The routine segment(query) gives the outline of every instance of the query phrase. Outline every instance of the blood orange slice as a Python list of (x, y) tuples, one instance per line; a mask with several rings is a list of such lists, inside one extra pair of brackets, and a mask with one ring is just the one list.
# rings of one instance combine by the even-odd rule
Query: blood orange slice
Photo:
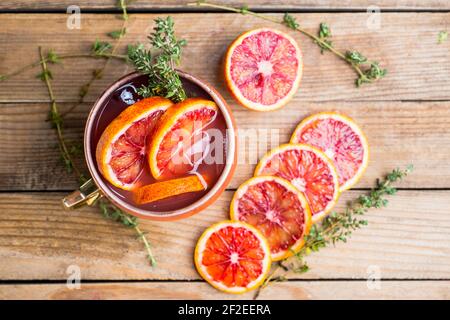
[(308, 117), (301, 122), (297, 127), (291, 138), (291, 143), (303, 143), (311, 145), (321, 150), (333, 161), (339, 177), (340, 191), (347, 190), (357, 182), (364, 172), (367, 167), (369, 158), (369, 147), (366, 139), (362, 131), (353, 120), (348, 117), (338, 113), (332, 112), (323, 112)]
[(240, 222), (225, 221), (216, 224), (208, 228), (199, 239), (195, 249), (195, 264), (199, 273), (206, 281), (219, 290), (231, 293), (243, 293), (253, 289), (262, 284), (270, 269), (271, 262), (269, 245), (263, 235), (253, 227), (247, 224)]
[(230, 46), (225, 57), (225, 78), (229, 89), (239, 103), (248, 108), (259, 111), (266, 111), (278, 109), (285, 105), (293, 96), (297, 90), (301, 80), (303, 65), (302, 53), (295, 40), (287, 34), (273, 29), (263, 28), (246, 32), (239, 36)]
[(112, 184), (117, 187), (125, 190), (129, 190), (135, 187), (135, 183), (138, 179), (143, 170), (145, 162), (145, 156), (147, 149), (147, 142), (149, 137), (152, 133), (156, 123), (166, 109), (173, 104), (170, 100), (159, 97), (152, 97), (140, 101), (132, 105), (126, 109), (108, 125), (99, 140), (96, 150), (96, 159), (98, 167), (103, 176)]
[(197, 98), (190, 98), (173, 106), (161, 117), (151, 143), (148, 159), (152, 174), (155, 179), (163, 179), (177, 177), (185, 174), (195, 169), (206, 155), (209, 144), (208, 136), (205, 132), (206, 127), (212, 123), (216, 117), (219, 110), (213, 101)]
[(230, 210), (231, 219), (248, 223), (256, 227), (267, 239), (269, 243), (271, 251), (271, 256), (274, 261), (281, 260), (299, 251), (304, 244), (304, 236), (309, 233), (311, 225), (311, 213), (306, 199), (301, 192), (297, 189), (287, 180), (274, 176), (258, 176), (250, 179), (239, 187), (232, 200)]
[(263, 157), (258, 164), (255, 170), (255, 176), (262, 175), (275, 175), (290, 181), (299, 191), (303, 192), (306, 197), (311, 211), (313, 223), (320, 221), (331, 209), (337, 201), (339, 194), (339, 188), (338, 177), (332, 161), (325, 156), (320, 150), (304, 144), (286, 144), (274, 149)]
[(140, 204), (149, 203), (170, 197), (173, 197), (182, 194), (200, 191), (205, 190), (207, 186), (198, 175), (191, 175), (186, 177), (163, 181), (157, 182), (138, 188), (135, 193), (135, 199), (136, 203)]

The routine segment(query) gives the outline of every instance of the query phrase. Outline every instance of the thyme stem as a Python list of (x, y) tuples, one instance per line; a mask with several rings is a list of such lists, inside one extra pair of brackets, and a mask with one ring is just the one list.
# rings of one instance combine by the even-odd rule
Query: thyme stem
[(94, 70), (91, 77), (87, 83), (82, 86), (80, 90), (78, 102), (71, 107), (64, 113), (60, 116), (63, 118), (81, 105), (84, 101), (92, 85), (97, 79), (101, 78), (103, 73), (109, 62), (111, 58), (116, 58), (119, 56), (127, 62), (127, 57), (124, 55), (118, 55), (115, 53), (127, 27), (128, 19), (126, 4), (124, 0), (120, 0), (119, 5), (123, 12), (122, 14), (123, 22), (121, 27), (119, 36), (114, 39), (117, 39), (110, 53), (106, 52), (103, 52), (100, 54), (94, 52), (94, 55), (104, 56), (105, 60), (101, 68)]
[[(126, 55), (113, 54), (107, 53), (101, 55), (91, 54), (93, 53), (87, 54), (80, 53), (78, 54), (69, 54), (57, 55), (60, 60), (74, 59), (81, 58), (107, 59), (112, 58), (126, 61), (127, 57)], [(47, 63), (52, 62), (47, 58), (43, 57), (43, 58), (39, 60), (24, 66), (8, 74), (0, 75), (0, 81), (3, 81), (13, 77), (29, 69), (42, 65), (43, 63)]]
[(329, 50), (331, 52), (351, 66), (358, 75), (356, 83), (358, 87), (364, 83), (369, 83), (379, 79), (386, 74), (386, 70), (379, 70), (377, 62), (375, 67), (371, 67), (371, 69), (375, 68), (375, 72), (372, 74), (368, 72), (371, 70), (365, 71), (361, 68), (361, 63), (358, 63), (347, 54), (349, 53), (344, 53), (334, 48), (331, 43), (315, 35), (299, 26), (292, 17), (288, 17), (292, 19), (289, 23), (286, 20), (287, 13), (284, 20), (280, 20), (264, 14), (258, 13), (249, 10), (246, 7), (238, 8), (206, 2), (207, 1), (198, 1), (193, 3), (188, 3), (189, 6), (200, 6), (213, 8), (236, 13), (253, 16), (258, 18), (264, 20), (279, 24), (290, 28), (303, 34), (311, 39), (323, 49)]
[(152, 267), (155, 267), (157, 263), (152, 252), (151, 246), (150, 245), (145, 235), (140, 229), (137, 224), (134, 228), (139, 237), (143, 242), (147, 252), (147, 256), (149, 260)]
[[(49, 70), (47, 66), (47, 62), (43, 55), (41, 47), (38, 47), (40, 59), (40, 64), (42, 68), (42, 73), (43, 79), (46, 84), (50, 98), (51, 108), (50, 114), (51, 114), (53, 120), (60, 118), (60, 115), (51, 84)], [(66, 163), (70, 163), (73, 170), (77, 177), (81, 177), (81, 173), (75, 164), (72, 158), (64, 139), (62, 127), (62, 121), (52, 121), (52, 122), (56, 129), (60, 149), (63, 159)]]
[[(412, 166), (409, 166), (404, 170), (395, 169), (390, 173), (381, 181), (377, 181), (377, 185), (367, 195), (362, 195), (348, 205), (344, 212), (338, 214), (333, 212), (319, 225), (314, 225), (311, 230), (309, 235), (305, 236), (305, 244), (299, 252), (290, 257), (278, 262), (277, 266), (265, 280), (255, 293), (254, 300), (259, 296), (260, 292), (272, 282), (277, 279), (273, 277), (281, 267), (286, 271), (293, 271), (297, 273), (303, 273), (308, 271), (309, 267), (304, 261), (304, 257), (311, 252), (316, 252), (329, 245), (334, 245), (338, 242), (347, 242), (353, 231), (367, 224), (367, 221), (357, 217), (366, 214), (370, 208), (378, 208), (388, 205), (388, 200), (384, 196), (396, 194), (397, 189), (392, 186), (393, 183), (407, 176), (412, 170)], [(301, 265), (295, 265), (296, 262)]]
[[(45, 82), (50, 100), (50, 120), (55, 129), (57, 134), (58, 144), (62, 159), (66, 166), (67, 171), (74, 173), (80, 181), (85, 180), (79, 169), (76, 167), (72, 157), (74, 145), (69, 148), (63, 133), (63, 122), (62, 115), (59, 110), (51, 83), (52, 75), (48, 67), (48, 63), (57, 63), (62, 60), (67, 59), (83, 58), (106, 59), (106, 62), (100, 72), (102, 72), (110, 58), (119, 59), (128, 62), (128, 55), (122, 55), (114, 53), (117, 46), (111, 50), (111, 45), (107, 43), (103, 43), (96, 41), (92, 50), (90, 53), (69, 54), (59, 55), (52, 51), (48, 52), (47, 56), (43, 55), (42, 48), (38, 46), (39, 54), (39, 60), (18, 69), (6, 75), (0, 75), (0, 81), (6, 80), (34, 67), (41, 66), (42, 71), (39, 75), (40, 79)], [(137, 218), (122, 211), (106, 199), (100, 199), (98, 202), (99, 207), (105, 217), (120, 222), (125, 226), (132, 227), (145, 246), (147, 253), (147, 257), (150, 262), (151, 266), (156, 266), (156, 261), (152, 252), (150, 244), (145, 235), (139, 227)], [(128, 17), (126, 14), (125, 1), (120, 1), (120, 5), (123, 11), (123, 18), (125, 21), (121, 30), (124, 30)], [(78, 105), (74, 105), (66, 114), (73, 110)], [(97, 78), (90, 80), (89, 85)]]

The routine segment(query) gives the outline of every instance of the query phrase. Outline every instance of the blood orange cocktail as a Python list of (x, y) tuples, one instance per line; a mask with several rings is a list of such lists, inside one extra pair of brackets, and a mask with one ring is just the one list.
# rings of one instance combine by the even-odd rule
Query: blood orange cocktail
[[(191, 192), (175, 196), (145, 204), (137, 204), (134, 200), (134, 194), (133, 190), (124, 190), (109, 183), (102, 175), (101, 178), (110, 192), (122, 200), (140, 209), (158, 212), (168, 212), (186, 207), (194, 203), (207, 194), (217, 181), (221, 175), (226, 165), (227, 141), (227, 128), (225, 120), (220, 109), (217, 113), (202, 129), (202, 136), (208, 137), (208, 139), (202, 139), (200, 146), (203, 148), (201, 157), (197, 157), (198, 161), (193, 169), (189, 174), (197, 174), (205, 179), (207, 183), (207, 187), (204, 191)], [(93, 121), (92, 132), (92, 138), (90, 144), (91, 153), (95, 154), (97, 145), (103, 133), (109, 124), (121, 113), (129, 107), (142, 99), (135, 91), (142, 85), (147, 83), (147, 77), (143, 75), (133, 78), (113, 92), (102, 104), (99, 108)], [(189, 97), (197, 97), (211, 100), (211, 96), (199, 86), (182, 78), (184, 88)], [(146, 162), (142, 167), (142, 171), (133, 183), (137, 187), (146, 185), (157, 182), (151, 173), (149, 165)], [(99, 164), (95, 162), (98, 170)], [(151, 135), (148, 142), (151, 143)], [(214, 147), (210, 147), (213, 143)], [(198, 143), (196, 147), (198, 150)]]

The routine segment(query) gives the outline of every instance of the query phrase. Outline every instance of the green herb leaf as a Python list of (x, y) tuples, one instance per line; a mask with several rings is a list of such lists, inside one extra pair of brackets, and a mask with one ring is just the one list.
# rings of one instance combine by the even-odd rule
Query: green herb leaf
[(81, 86), (79, 92), (79, 96), (80, 98), (84, 98), (87, 94), (89, 90), (90, 86), (89, 84), (85, 84)]
[(62, 155), (61, 154), (60, 159), (61, 161), (65, 167), (67, 173), (71, 174), (73, 171), (73, 167), (74, 167), (72, 162), (71, 159), (67, 158)]
[(283, 17), (283, 23), (288, 27), (294, 30), (296, 30), (299, 26), (299, 25), (296, 20), (296, 18), (291, 15), (290, 14), (286, 12)]
[(322, 22), (319, 26), (319, 37), (322, 38), (326, 38), (331, 37), (331, 32), (329, 27), (326, 23)]
[(385, 196), (395, 194), (396, 188), (391, 185), (400, 180), (409, 174), (413, 168), (411, 164), (404, 170), (396, 169), (386, 175), (382, 181), (377, 181), (376, 187), (371, 190), (368, 194), (361, 195), (354, 201), (349, 203), (346, 209), (340, 213), (332, 212), (324, 219), (320, 225), (314, 224), (309, 233), (305, 238), (305, 244), (301, 251), (295, 255), (295, 261), (289, 260), (283, 262), (284, 266), (296, 272), (304, 272), (308, 270), (307, 266), (304, 260), (305, 256), (312, 252), (316, 252), (325, 247), (341, 242), (346, 242), (355, 230), (367, 225), (368, 221), (359, 217), (367, 213), (370, 208), (379, 208), (387, 206), (388, 202)]
[(91, 52), (95, 55), (100, 56), (107, 54), (107, 53), (111, 53), (112, 46), (111, 43), (102, 41), (96, 40), (92, 46)]
[(321, 53), (323, 54), (325, 50), (330, 50), (330, 49), (333, 45), (331, 40), (328, 39), (331, 37), (331, 31), (329, 27), (326, 23), (322, 22), (319, 26), (318, 37), (320, 41), (315, 41), (319, 46), (321, 49)]
[(62, 125), (63, 121), (59, 113), (54, 111), (55, 110), (50, 110), (49, 113), (49, 120), (52, 125), (53, 128), (55, 128), (58, 126)]
[(125, 28), (121, 28), (123, 29), (113, 31), (108, 33), (108, 37), (109, 36), (114, 39), (119, 39), (123, 37), (126, 33), (127, 29)]
[(96, 69), (94, 70), (93, 71), (93, 78), (96, 79), (101, 79), (103, 75), (103, 69)]
[(186, 40), (177, 40), (174, 34), (174, 24), (173, 20), (170, 16), (165, 19), (159, 18), (155, 20), (156, 24), (154, 28), (154, 32), (148, 37), (152, 46), (159, 54), (155, 56), (141, 44), (128, 47), (128, 59), (139, 72), (148, 75), (149, 81), (147, 86), (143, 86), (138, 89), (138, 93), (144, 97), (148, 97), (157, 95), (166, 97), (176, 102), (186, 99), (186, 94), (178, 74), (175, 69), (175, 65), (179, 64), (181, 57), (182, 47), (186, 45)]
[(438, 44), (442, 44), (444, 42), (448, 39), (448, 31), (443, 30), (445, 31), (440, 31), (438, 34)]
[(384, 77), (387, 73), (387, 69), (383, 69), (380, 67), (378, 62), (371, 62), (370, 66), (368, 69), (364, 70), (362, 75), (356, 80), (356, 84), (358, 87), (365, 83), (370, 83)]
[(79, 156), (83, 154), (83, 144), (79, 142), (72, 142), (70, 146), (68, 151), (71, 155), (75, 156)]
[(357, 64), (358, 65), (367, 62), (367, 58), (360, 53), (361, 52), (353, 51), (347, 51), (346, 54), (346, 58), (353, 63)]
[(125, 213), (108, 201), (102, 198), (99, 202), (99, 206), (100, 210), (104, 217), (105, 217), (114, 221), (119, 222), (128, 227), (134, 227), (137, 225), (137, 221), (136, 217), (129, 215)]
[(249, 12), (249, 8), (248, 5), (245, 5), (240, 8), (240, 13), (245, 15), (246, 14)]
[(55, 64), (60, 62), (60, 59), (58, 55), (52, 50), (50, 50), (47, 55), (47, 58), (46, 58), (48, 62)]
[[(317, 36), (302, 28), (293, 16), (288, 13), (285, 13), (282, 20), (273, 17), (262, 13), (251, 11), (247, 9), (243, 10), (240, 8), (208, 2), (203, 0), (192, 3), (198, 6), (207, 7), (224, 10), (231, 12), (243, 14), (249, 14), (260, 19), (283, 25), (298, 32), (299, 32), (308, 37), (320, 47), (322, 54), (326, 50), (328, 50), (340, 59), (346, 62), (358, 75), (358, 77), (355, 82), (358, 87), (364, 83), (371, 83), (381, 78), (387, 73), (384, 69), (376, 70), (376, 66), (364, 66), (370, 70), (363, 71), (359, 64), (366, 63), (370, 64), (375, 62), (362, 61), (362, 55), (360, 54), (356, 56), (353, 55), (347, 56), (345, 52), (335, 48), (330, 40), (331, 34), (329, 26), (325, 23), (320, 23), (318, 34)], [(373, 77), (368, 77), (370, 73)]]
[(156, 266), (156, 261), (154, 257), (149, 243), (144, 233), (140, 230), (139, 225), (137, 218), (128, 214), (124, 212), (114, 205), (108, 200), (104, 198), (102, 198), (98, 201), (98, 205), (103, 216), (107, 218), (122, 224), (127, 227), (134, 228), (136, 232), (139, 239), (141, 239), (145, 246), (147, 253), (147, 258), (152, 266)]
[(44, 70), (36, 76), (39, 79), (43, 81), (46, 81), (47, 77), (49, 79), (53, 79), (53, 76), (50, 70), (48, 69), (46, 69)]

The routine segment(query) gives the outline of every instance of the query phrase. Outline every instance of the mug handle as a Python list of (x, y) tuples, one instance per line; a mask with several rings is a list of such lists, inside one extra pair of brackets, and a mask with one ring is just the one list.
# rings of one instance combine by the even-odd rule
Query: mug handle
[(100, 190), (96, 185), (93, 180), (94, 179), (90, 179), (81, 185), (79, 189), (73, 192), (62, 199), (62, 204), (65, 209), (74, 209), (81, 206), (86, 204), (92, 206), (97, 200), (103, 196), (100, 191)]

